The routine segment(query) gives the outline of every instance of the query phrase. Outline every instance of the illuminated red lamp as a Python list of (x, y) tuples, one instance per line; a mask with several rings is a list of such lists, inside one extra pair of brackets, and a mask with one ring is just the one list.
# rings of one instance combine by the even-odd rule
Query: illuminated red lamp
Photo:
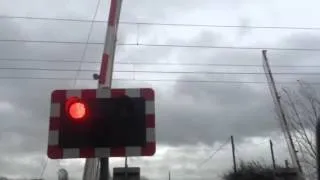
[(88, 114), (88, 107), (86, 103), (82, 100), (76, 97), (72, 97), (68, 99), (66, 103), (66, 109), (65, 109), (67, 114), (71, 119), (76, 120), (81, 120), (85, 119), (85, 118)]

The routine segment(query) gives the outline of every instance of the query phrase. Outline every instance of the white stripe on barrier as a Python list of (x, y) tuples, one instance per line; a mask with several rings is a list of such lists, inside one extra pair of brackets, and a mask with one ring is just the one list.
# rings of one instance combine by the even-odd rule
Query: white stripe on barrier
[(140, 89), (126, 89), (126, 95), (133, 98), (136, 97), (141, 97)]
[(155, 112), (155, 106), (154, 101), (146, 101), (146, 108), (145, 106), (146, 112), (144, 112), (148, 115), (156, 113)]
[(77, 148), (73, 148), (71, 149), (63, 149), (63, 158), (71, 158), (80, 157), (80, 150)]
[(81, 98), (82, 91), (77, 89), (73, 89), (75, 90), (67, 90), (66, 95), (67, 98), (73, 97), (73, 96)]
[(111, 93), (110, 89), (104, 88), (100, 88), (96, 90), (96, 97), (99, 98), (110, 98), (111, 97)]
[[(115, 40), (116, 34), (115, 36), (116, 31), (115, 33), (116, 28), (113, 26), (108, 26), (108, 29), (106, 37), (106, 43), (109, 45), (105, 46), (104, 53), (108, 54), (109, 55), (109, 59), (113, 51), (114, 46), (115, 47), (114, 43), (116, 39)], [(110, 62), (110, 59), (109, 60)]]
[(58, 145), (59, 143), (59, 131), (55, 130), (53, 131), (49, 131), (49, 133), (48, 144), (52, 146), (54, 145)]
[(125, 148), (126, 154), (126, 156), (140, 156), (141, 154), (141, 147), (127, 147)]
[(60, 117), (60, 103), (51, 103), (50, 112), (50, 117), (56, 118)]
[(146, 131), (146, 138), (147, 142), (155, 142), (155, 128), (147, 128)]
[(100, 157), (109, 157), (110, 155), (110, 148), (95, 148), (95, 156)]

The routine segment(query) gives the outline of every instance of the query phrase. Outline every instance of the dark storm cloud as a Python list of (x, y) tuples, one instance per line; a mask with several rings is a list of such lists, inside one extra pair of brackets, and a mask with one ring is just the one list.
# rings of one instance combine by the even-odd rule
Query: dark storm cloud
[(160, 141), (166, 142), (172, 145), (187, 144), (193, 144), (200, 142), (210, 145), (217, 141), (223, 141), (231, 135), (235, 135), (240, 139), (246, 137), (263, 135), (267, 135), (272, 131), (277, 129), (276, 121), (272, 117), (272, 105), (268, 96), (268, 92), (256, 92), (249, 87), (245, 85), (234, 86), (217, 84), (201, 85), (195, 85), (177, 83), (173, 97), (174, 104), (169, 102), (159, 106), (159, 112), (163, 112), (159, 114), (158, 123), (158, 137)]
[[(192, 144), (200, 141), (204, 143), (211, 144), (217, 140), (221, 140), (232, 134), (242, 137), (267, 134), (270, 131), (277, 130), (277, 124), (272, 113), (272, 105), (268, 90), (258, 91), (246, 85), (237, 86), (217, 84), (202, 85), (183, 83), (178, 83), (171, 89), (175, 92), (168, 97), (163, 92), (158, 98), (159, 105), (157, 122), (158, 128), (158, 137), (160, 142), (172, 144)], [(38, 143), (45, 144), (46, 138), (47, 125), (47, 116), (49, 108), (49, 95), (51, 90), (55, 88), (63, 88), (74, 83), (49, 82), (35, 81), (26, 82), (20, 81), (8, 82), (7, 80), (6, 87), (1, 88), (2, 93), (7, 95), (2, 97), (2, 101), (12, 102), (15, 107), (27, 113), (27, 120), (22, 118), (14, 117), (8, 118), (7, 122), (12, 124), (11, 131), (19, 129), (18, 134), (23, 134), (23, 138), (29, 138), (26, 142), (25, 146), (41, 147)], [(223, 54), (221, 53), (210, 56), (206, 53), (197, 54), (198, 58), (206, 62), (220, 60), (224, 58), (231, 59), (245, 60), (245, 62), (261, 61), (252, 57), (252, 53), (247, 53), (240, 52), (240, 54), (234, 53)], [(123, 58), (124, 61), (137, 60), (142, 58), (151, 59), (153, 58), (160, 59), (170, 55), (174, 51), (170, 48), (168, 52), (158, 51), (159, 55), (155, 56), (154, 52), (146, 48), (138, 48), (141, 50), (128, 52)], [(203, 33), (196, 38), (205, 39), (205, 35), (209, 37), (207, 41), (214, 42), (219, 41), (210, 33)], [(20, 55), (15, 53), (5, 51), (1, 55), (7, 56)], [(66, 54), (70, 51), (64, 51), (60, 48), (59, 53)], [(207, 76), (201, 76), (199, 80), (210, 78)], [(190, 77), (181, 76), (181, 79), (190, 79)], [(187, 60), (184, 54), (181, 54), (183, 60)], [(193, 40), (191, 41), (204, 42), (201, 40)], [(39, 141), (33, 137), (40, 137)], [(38, 126), (30, 126), (30, 124), (35, 124)], [(24, 88), (22, 94), (20, 88)], [(174, 102), (170, 101), (172, 96)], [(8, 119), (15, 119), (13, 122)], [(17, 70), (14, 74), (18, 74)], [(36, 148), (32, 150), (40, 150)], [(40, 51), (43, 53), (47, 51)]]
[[(2, 80), (0, 88), (1, 98), (0, 97), (2, 119), (0, 129), (1, 134), (0, 143), (1, 141), (0, 153), (4, 155), (0, 158), (1, 167), (8, 163), (8, 157), (16, 157), (17, 161), (21, 159), (29, 158), (34, 160), (35, 164), (24, 169), (21, 174), (33, 175), (38, 173), (42, 166), (40, 160), (45, 157), (47, 143), (48, 121), (50, 94), (53, 89), (59, 89), (72, 88), (74, 81), (31, 80)], [(24, 43), (0, 43), (0, 67), (7, 67), (26, 68), (74, 69), (79, 67), (79, 63), (59, 63), (60, 60), (80, 60), (81, 54), (84, 48), (83, 45), (40, 44)], [(2, 70), (0, 77), (75, 77), (76, 72), (58, 72), (38, 71)], [(120, 47), (117, 52), (121, 54), (131, 54), (124, 57), (123, 61), (139, 60), (145, 58), (150, 61), (154, 61), (161, 57), (165, 56), (168, 50), (161, 51), (152, 54), (151, 52), (140, 48), (134, 51), (124, 50)], [(19, 32), (14, 30), (22, 28), (18, 25), (9, 21), (3, 22), (6, 28), (1, 28), (1, 35), (7, 33), (11, 34), (10, 36), (1, 38), (14, 39), (21, 39), (25, 36), (19, 36)], [(85, 61), (99, 61), (102, 49), (102, 45), (89, 45)], [(0, 174), (15, 175), (15, 171), (25, 166), (24, 162), (18, 163), (14, 161), (12, 166), (7, 165), (6, 168), (1, 168)], [(57, 63), (41, 62), (19, 61), (3, 61), (3, 59), (56, 59)], [(98, 69), (99, 64), (94, 64), (89, 67), (85, 62), (81, 68), (90, 69)], [(96, 82), (92, 82), (91, 85), (81, 83), (78, 87), (82, 84), (82, 87), (96, 88)], [(80, 78), (91, 78), (92, 73), (80, 73)], [(55, 36), (51, 36), (42, 39), (47, 40), (55, 40)], [(82, 41), (82, 39), (72, 38), (69, 41)], [(126, 38), (128, 34), (121, 37)], [(34, 35), (28, 38), (33, 39)], [(122, 87), (126, 85), (120, 83)]]
[[(232, 134), (240, 138), (262, 135), (267, 135), (272, 131), (277, 130), (278, 125), (273, 115), (271, 97), (267, 89), (263, 89), (260, 85), (256, 88), (248, 85), (202, 84), (191, 84), (178, 82), (173, 86), (163, 83), (161, 88), (156, 89), (157, 99), (157, 139), (160, 144), (169, 144), (173, 146), (194, 145), (200, 142), (210, 145), (217, 141), (223, 141)], [(46, 150), (50, 93), (52, 89), (73, 87), (73, 81), (42, 81), (1, 80), (0, 93), (0, 105), (0, 112), (2, 117), (0, 129), (0, 151), (2, 155), (0, 161), (0, 174), (14, 175), (17, 169), (27, 175), (38, 175), (42, 160)], [(175, 61), (183, 63), (191, 62), (198, 63), (218, 63), (261, 64), (261, 52), (208, 49), (192, 49), (154, 48), (118, 46), (117, 60), (126, 61)], [(29, 27), (27, 23), (22, 21), (7, 21), (2, 23), (0, 37), (5, 38), (14, 38), (52, 40), (85, 41), (90, 22), (81, 24), (56, 22), (52, 24), (42, 22), (40, 29), (38, 22)], [(187, 15), (189, 11), (193, 9), (198, 2), (181, 0), (156, 2), (148, 0), (126, 1), (123, 10), (122, 20), (133, 21), (167, 22), (176, 21), (174, 13)], [(82, 45), (32, 44), (30, 43), (0, 43), (0, 58), (15, 58), (54, 59), (61, 60), (65, 59), (80, 60), (84, 48)], [(30, 15), (39, 15), (49, 17), (70, 17), (87, 19), (92, 16), (95, 4), (90, 1), (81, 2), (74, 0), (70, 2), (60, 1), (47, 3), (38, 1), (32, 1), (37, 5), (25, 10), (19, 8), (10, 1), (0, 2), (0, 8), (11, 9), (14, 15), (33, 13)], [(163, 40), (164, 44), (184, 44), (217, 45), (226, 41), (221, 34), (206, 31), (193, 38), (173, 38)], [(79, 63), (40, 63), (0, 61), (0, 67), (13, 67), (71, 68), (78, 67)], [(279, 40), (279, 45), (286, 41), (288, 45), (302, 47), (318, 47), (319, 37), (302, 34)], [(299, 56), (286, 53), (279, 59), (279, 54), (271, 52), (272, 64), (279, 63), (291, 64), (295, 62), (316, 61), (316, 52), (312, 58), (309, 53), (299, 53)], [(4, 76), (74, 77), (76, 73), (44, 72), (1, 71)], [(136, 43), (136, 26), (126, 26), (122, 25), (119, 37), (119, 42)], [(85, 61), (98, 61), (101, 57), (102, 45), (89, 45)], [(94, 32), (91, 37), (90, 42), (103, 42), (105, 23), (95, 23)], [(143, 32), (141, 40), (153, 43), (156, 39), (151, 28), (143, 27), (139, 33)], [(182, 80), (189, 79), (202, 80), (212, 78), (220, 79), (228, 77), (206, 76), (182, 76), (177, 77)], [(97, 19), (105, 19), (105, 14), (107, 1), (102, 3)], [(96, 82), (80, 82), (77, 87), (96, 87)], [(256, 79), (256, 77), (245, 77), (231, 76), (232, 80)], [(98, 64), (93, 65), (83, 64), (82, 68), (99, 69)], [(116, 86), (128, 87), (132, 84), (117, 82)], [(80, 77), (89, 78), (93, 75), (89, 73), (81, 73)], [(219, 3), (215, 8), (220, 8), (223, 3)], [(142, 78), (148, 78), (152, 75), (147, 74)], [(19, 7), (27, 6), (22, 2)], [(212, 70), (224, 70), (219, 67)], [(227, 6), (234, 5), (228, 1)], [(164, 70), (153, 67), (149, 69)], [(16, 157), (8, 161), (8, 157)], [(78, 171), (78, 166), (72, 166)], [(54, 28), (54, 33), (49, 29)], [(194, 66), (189, 68), (194, 71)], [(50, 8), (50, 12), (44, 11)], [(210, 69), (209, 66), (202, 69)], [(159, 75), (155, 78), (163, 77)], [(264, 80), (262, 76), (259, 80)], [(164, 167), (161, 172), (165, 171)]]
[[(267, 84), (231, 84), (215, 83), (197, 84), (177, 82), (175, 87), (173, 88), (175, 92), (172, 96), (174, 102), (169, 100), (164, 103), (159, 105), (159, 123), (158, 138), (161, 140), (172, 145), (201, 142), (208, 144), (225, 139), (232, 134), (240, 138), (255, 136), (268, 136), (271, 132), (279, 130), (278, 123), (273, 110), (274, 106), (271, 97)], [(213, 63), (218, 62), (225, 58), (236, 64), (235, 60), (240, 64), (245, 64), (243, 61), (250, 64), (261, 64), (261, 51), (256, 52), (235, 51), (225, 54), (221, 53), (210, 56), (202, 56), (197, 54), (202, 61), (198, 63), (209, 62)], [(315, 63), (317, 60), (315, 55), (320, 52), (280, 52), (270, 51), (271, 56), (270, 60), (273, 65), (282, 64), (291, 65)], [(244, 76), (226, 75), (218, 78), (208, 75), (198, 75), (180, 76), (181, 80), (192, 80), (194, 81), (209, 80), (231, 81), (228, 76), (237, 81), (245, 81), (252, 80), (266, 82), (265, 76), (263, 75), (250, 75)], [(313, 36), (307, 35), (305, 40), (302, 33), (283, 40), (280, 44), (284, 44), (290, 47), (296, 47), (299, 43), (299, 46), (313, 48), (318, 46), (318, 36)], [(291, 73), (290, 77), (275, 75), (276, 82), (294, 82), (299, 79), (315, 82), (315, 76), (292, 75)], [(300, 72), (296, 69), (286, 69), (274, 68), (275, 72)], [(250, 68), (247, 72), (263, 72), (261, 67)], [(221, 67), (210, 67), (210, 71), (220, 71)], [(296, 88), (287, 84), (280, 84), (279, 88), (283, 87)], [(240, 68), (234, 68), (238, 72), (246, 72)]]

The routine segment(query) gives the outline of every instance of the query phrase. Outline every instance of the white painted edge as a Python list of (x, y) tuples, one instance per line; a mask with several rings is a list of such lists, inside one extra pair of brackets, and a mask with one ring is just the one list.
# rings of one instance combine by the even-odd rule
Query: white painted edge
[(126, 90), (125, 94), (130, 97), (134, 98), (137, 97), (141, 97), (141, 93), (140, 89), (126, 89)]
[(59, 143), (59, 131), (57, 130), (53, 130), (55, 131), (49, 131), (48, 144), (49, 145), (53, 146), (54, 145), (58, 145)]
[(141, 147), (126, 147), (125, 150), (126, 156), (140, 156), (142, 151), (141, 152)]
[(50, 117), (56, 118), (60, 117), (60, 112), (61, 114), (60, 109), (60, 103), (51, 103), (50, 112)]
[(110, 155), (110, 148), (95, 148), (95, 156), (100, 157), (109, 157)]
[(63, 158), (75, 158), (80, 157), (80, 149), (76, 148), (71, 148), (73, 149), (63, 149)]
[(156, 138), (155, 140), (155, 128), (147, 128), (146, 131), (146, 139), (148, 143), (151, 142), (155, 142)]
[(109, 45), (107, 45), (104, 50), (104, 53), (108, 54), (110, 57), (113, 51), (113, 46), (115, 39), (116, 30), (115, 26), (108, 26), (108, 27), (110, 30), (106, 37), (107, 39), (107, 44), (111, 44)]
[(82, 90), (77, 89), (73, 89), (71, 90), (67, 90), (66, 93), (66, 98), (69, 98), (74, 96), (80, 98), (81, 98)]
[(147, 115), (154, 114), (155, 114), (155, 105), (154, 101), (146, 101), (145, 108), (145, 112)]
[(110, 89), (104, 88), (98, 88), (96, 91), (96, 98), (110, 98), (111, 97), (111, 93)]

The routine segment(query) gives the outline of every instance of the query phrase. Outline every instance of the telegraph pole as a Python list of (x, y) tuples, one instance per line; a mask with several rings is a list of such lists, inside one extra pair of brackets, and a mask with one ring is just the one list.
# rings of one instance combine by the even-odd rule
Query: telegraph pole
[(231, 136), (231, 141), (232, 149), (233, 161), (233, 165), (234, 171), (236, 174), (237, 170), (236, 159), (235, 151), (234, 138), (235, 137)]
[[(108, 24), (106, 32), (104, 48), (100, 70), (100, 74), (98, 75), (94, 74), (94, 78), (98, 78), (99, 82), (98, 83), (98, 88), (106, 88), (110, 89), (112, 84), (112, 77), (114, 61), (115, 52), (116, 48), (117, 34), (118, 26), (119, 22), (122, 3), (123, 0), (111, 0), (111, 3), (109, 13)], [(100, 173), (99, 180), (109, 180), (109, 159), (107, 156), (106, 158), (94, 159), (87, 159), (85, 164), (84, 175), (84, 180), (92, 180), (93, 175), (89, 175), (88, 172), (97, 171), (100, 167)], [(95, 164), (99, 164), (100, 162), (100, 166), (95, 166)], [(95, 163), (92, 162), (95, 161)]]
[(268, 84), (275, 106), (275, 108), (276, 112), (280, 119), (280, 125), (285, 137), (292, 162), (293, 166), (299, 170), (302, 175), (303, 173), (302, 168), (299, 160), (297, 154), (297, 152), (294, 145), (290, 129), (289, 130), (289, 125), (286, 118), (280, 99), (280, 96), (277, 90), (274, 79), (272, 75), (271, 69), (269, 63), (267, 56), (267, 50), (263, 50), (262, 52), (263, 60), (263, 67), (267, 78)]
[(274, 170), (275, 168), (276, 170), (276, 165), (274, 153), (273, 147), (273, 143), (271, 139), (269, 142), (270, 142), (270, 148), (272, 160)]
[(317, 157), (316, 155), (317, 159), (317, 174), (318, 180), (320, 180), (320, 119), (317, 119), (316, 132), (316, 143)]

